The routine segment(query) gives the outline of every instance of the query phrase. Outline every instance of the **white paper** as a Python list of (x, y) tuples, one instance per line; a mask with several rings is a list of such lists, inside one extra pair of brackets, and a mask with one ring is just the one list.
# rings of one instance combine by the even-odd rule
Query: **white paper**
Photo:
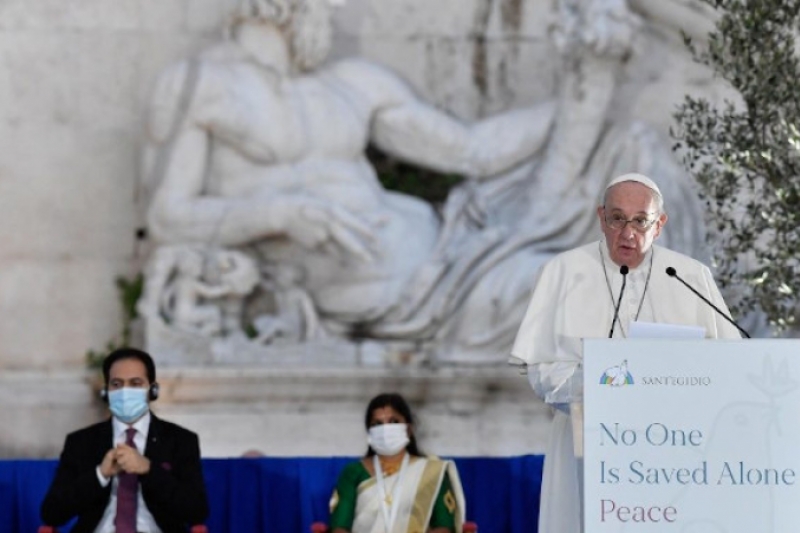
[(701, 339), (705, 338), (705, 328), (698, 326), (691, 326), (661, 323), (654, 323), (648, 322), (636, 321), (631, 323), (628, 338), (684, 338)]

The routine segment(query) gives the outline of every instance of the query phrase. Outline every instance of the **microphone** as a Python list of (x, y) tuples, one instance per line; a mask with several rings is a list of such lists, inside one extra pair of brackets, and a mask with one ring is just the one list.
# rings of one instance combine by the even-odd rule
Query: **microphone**
[(612, 321), (612, 325), (609, 334), (608, 338), (612, 338), (614, 330), (615, 324), (618, 320), (619, 311), (623, 294), (625, 289), (626, 283), (626, 277), (629, 271), (628, 265), (622, 265), (620, 268), (620, 273), (623, 277), (621, 289), (615, 306), (614, 315)]
[(667, 267), (666, 270), (667, 275), (676, 279), (680, 282), (703, 301), (711, 307), (720, 315), (735, 327), (747, 338), (751, 338), (751, 335), (731, 318), (710, 301), (691, 286), (678, 275), (676, 269), (672, 267)]

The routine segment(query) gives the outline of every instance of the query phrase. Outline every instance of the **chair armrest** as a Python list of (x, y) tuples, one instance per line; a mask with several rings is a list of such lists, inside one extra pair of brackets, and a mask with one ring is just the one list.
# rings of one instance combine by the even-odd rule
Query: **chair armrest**
[[(310, 533), (325, 533), (329, 532), (327, 524), (320, 522), (314, 522), (310, 527)], [(478, 527), (475, 522), (468, 521), (463, 524), (462, 533), (478, 533)], [(192, 533), (197, 533), (193, 531)]]
[[(202, 525), (195, 525), (190, 528), (190, 533), (208, 533), (208, 530), (206, 526), (201, 524)], [(58, 531), (55, 527), (49, 526), (43, 526), (38, 527), (38, 533), (58, 533)]]

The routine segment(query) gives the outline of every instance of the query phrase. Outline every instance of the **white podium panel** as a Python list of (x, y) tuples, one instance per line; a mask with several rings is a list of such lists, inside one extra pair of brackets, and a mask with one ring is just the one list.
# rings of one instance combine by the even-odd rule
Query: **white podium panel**
[(737, 533), (796, 533), (800, 527), (800, 340), (639, 340), (586, 340), (584, 346), (584, 517), (586, 533), (623, 532)]

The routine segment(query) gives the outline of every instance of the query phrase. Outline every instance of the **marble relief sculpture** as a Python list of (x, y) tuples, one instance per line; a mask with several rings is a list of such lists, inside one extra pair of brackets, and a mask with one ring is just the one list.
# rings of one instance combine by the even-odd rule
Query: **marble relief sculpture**
[[(150, 349), (196, 352), (207, 349), (211, 359), (235, 360), (238, 353), (262, 354), (266, 363), (283, 347), (316, 343), (349, 347), (353, 338), (424, 353), (441, 363), (503, 363), (525, 307), (535, 268), (552, 254), (593, 238), (593, 209), (608, 179), (631, 169), (653, 176), (661, 185), (672, 211), (668, 247), (697, 255), (703, 240), (693, 191), (662, 139), (644, 124), (609, 124), (608, 109), (615, 90), (615, 71), (634, 41), (640, 22), (623, 0), (562, 0), (552, 34), (564, 62), (558, 99), (465, 124), (420, 100), (398, 76), (377, 64), (354, 58), (322, 66), (332, 41), (329, 0), (241, 0), (231, 19), (228, 39), (164, 71), (157, 84), (147, 120), (146, 183), (149, 192), (148, 227), (156, 246), (147, 270), (145, 295), (140, 303)], [(412, 164), (467, 177), (450, 194), (440, 214), (421, 200), (383, 189), (364, 153), (368, 142)]]

